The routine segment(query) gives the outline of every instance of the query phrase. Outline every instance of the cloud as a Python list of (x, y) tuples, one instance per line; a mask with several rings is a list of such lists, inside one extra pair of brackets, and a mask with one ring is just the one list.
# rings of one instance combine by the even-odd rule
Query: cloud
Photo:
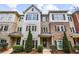
[(10, 9), (8, 10), (13, 11), (18, 11), (17, 8), (18, 4), (7, 4), (7, 5)]
[(19, 5), (17, 4), (7, 4), (8, 7), (13, 8), (15, 8)]
[(72, 4), (71, 7), (70, 6), (68, 10), (70, 11), (67, 13), (71, 14), (77, 10), (79, 10), (79, 4)]
[(58, 10), (60, 9), (55, 6), (56, 5), (48, 4), (37, 4), (39, 5), (35, 5), (42, 11), (43, 14), (47, 14), (49, 10)]

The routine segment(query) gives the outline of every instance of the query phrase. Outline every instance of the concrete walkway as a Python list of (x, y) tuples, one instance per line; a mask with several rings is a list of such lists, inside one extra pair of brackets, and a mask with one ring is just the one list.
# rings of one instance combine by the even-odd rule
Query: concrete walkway
[(0, 54), (9, 54), (13, 52), (13, 49), (11, 47), (10, 49), (1, 53)]
[(43, 49), (43, 54), (51, 54), (50, 49)]

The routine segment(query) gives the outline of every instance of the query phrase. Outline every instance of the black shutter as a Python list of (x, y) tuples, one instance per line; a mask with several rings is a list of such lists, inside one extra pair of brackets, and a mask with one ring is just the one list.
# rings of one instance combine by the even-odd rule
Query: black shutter
[(63, 13), (64, 21), (65, 19), (65, 15)]
[(22, 45), (24, 45), (24, 40), (22, 40)]
[(34, 39), (33, 41), (33, 49), (34, 47)]
[(38, 21), (38, 16), (39, 16), (37, 13), (37, 19)]
[(64, 26), (65, 30), (66, 32), (66, 26)]
[(57, 42), (55, 41), (54, 40), (55, 44), (56, 50), (57, 48)]
[(26, 21), (28, 19), (28, 15), (26, 15)]
[(36, 49), (37, 47), (38, 41), (36, 39)]
[(56, 24), (55, 26), (55, 31), (57, 31)]
[(54, 20), (54, 15), (52, 13), (52, 20)]

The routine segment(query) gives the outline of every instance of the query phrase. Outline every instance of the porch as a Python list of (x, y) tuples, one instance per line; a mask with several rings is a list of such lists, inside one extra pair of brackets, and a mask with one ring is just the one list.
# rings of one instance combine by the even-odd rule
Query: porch
[(48, 49), (48, 47), (49, 49), (52, 44), (52, 34), (50, 33), (42, 33), (39, 35), (40, 39), (40, 43), (43, 47)]
[(17, 32), (14, 32), (9, 34), (11, 46), (18, 45), (20, 45), (20, 41), (21, 41), (22, 34)]
[(72, 35), (74, 43), (75, 47), (77, 45), (79, 45), (79, 33), (73, 33), (73, 37)]

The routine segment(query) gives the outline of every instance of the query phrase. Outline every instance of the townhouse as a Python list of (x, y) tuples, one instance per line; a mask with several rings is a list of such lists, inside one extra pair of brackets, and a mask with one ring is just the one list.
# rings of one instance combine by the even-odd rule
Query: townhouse
[[(56, 45), (56, 46), (58, 50), (62, 50), (63, 48), (62, 49), (62, 44), (63, 32), (66, 31), (67, 36), (73, 47), (75, 44), (76, 46), (75, 41), (76, 37), (75, 37), (77, 33), (78, 38), (79, 37), (77, 32), (75, 22), (73, 17), (72, 14), (68, 14), (68, 11), (66, 10), (49, 10), (47, 14), (43, 14), (42, 11), (39, 10), (38, 7), (34, 6), (36, 5), (32, 5), (24, 11), (22, 15), (21, 16), (18, 12), (14, 11), (15, 12), (11, 11), (4, 11), (2, 12), (1, 10), (0, 15), (0, 36), (1, 40), (0, 38), (0, 43), (6, 42), (9, 43), (9, 47), (12, 47), (14, 45), (23, 45), (25, 48), (25, 43), (27, 39), (29, 27), (31, 31), (33, 36), (33, 47), (35, 48), (39, 45), (43, 45), (44, 48), (49, 48), (51, 44), (52, 45)], [(74, 16), (74, 13), (73, 14)]]

